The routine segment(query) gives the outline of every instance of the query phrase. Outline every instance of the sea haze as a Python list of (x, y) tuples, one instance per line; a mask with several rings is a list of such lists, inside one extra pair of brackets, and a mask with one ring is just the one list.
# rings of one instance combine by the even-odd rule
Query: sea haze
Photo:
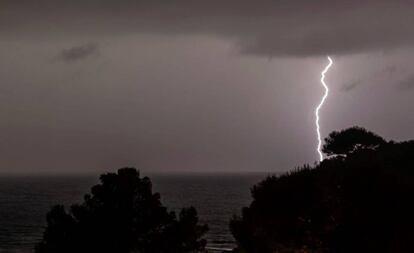
[[(98, 176), (85, 175), (57, 176), (0, 176), (0, 252), (33, 252), (33, 246), (41, 238), (45, 223), (45, 216), (50, 207), (55, 204), (63, 204), (67, 207), (74, 203), (79, 203), (85, 193), (89, 192), (90, 187), (98, 182)], [(151, 174), (154, 191), (161, 193), (162, 202), (171, 210), (176, 211), (183, 207), (193, 206), (197, 209), (201, 222), (209, 225), (209, 231), (206, 236), (209, 248), (220, 248), (225, 249), (234, 247), (234, 240), (229, 232), (228, 225), (229, 220), (233, 214), (239, 214), (242, 207), (247, 205), (251, 202), (250, 191), (251, 186), (258, 182), (267, 175), (263, 173), (228, 173), (224, 174), (218, 173), (175, 173), (173, 174)]]

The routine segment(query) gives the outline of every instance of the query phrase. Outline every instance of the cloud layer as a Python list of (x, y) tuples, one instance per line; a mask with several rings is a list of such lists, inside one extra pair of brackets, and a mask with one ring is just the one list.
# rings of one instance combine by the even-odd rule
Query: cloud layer
[(382, 51), (412, 46), (414, 39), (414, 33), (412, 32), (414, 1), (400, 0), (391, 1), (385, 0), (348, 1), (332, 0), (316, 0), (312, 1), (302, 0), (257, 1), (233, 0), (222, 1), (216, 0), (207, 1), (195, 0), (152, 1), (146, 0), (140, 1), (124, 0), (120, 1), (104, 0), (76, 0), (72, 1), (54, 0), (26, 1), (5, 0), (0, 2), (0, 27), (3, 37), (11, 36), (20, 38), (31, 37), (43, 40), (45, 36), (58, 38), (65, 37), (128, 35), (129, 34), (164, 34), (181, 35), (202, 34), (225, 37), (235, 41), (242, 52), (260, 55), (297, 57), (330, 54), (348, 54), (371, 51)]
[(137, 0), (0, 0), (0, 114), (5, 119), (0, 122), (0, 172), (76, 172), (100, 170), (130, 165), (150, 171), (260, 171), (265, 170), (284, 171), (317, 159), (314, 117), (314, 109), (323, 94), (323, 88), (320, 83), (320, 72), (327, 62), (325, 54), (333, 54), (334, 64), (326, 76), (331, 92), (321, 115), (322, 135), (327, 136), (330, 131), (357, 125), (366, 127), (389, 139), (402, 140), (413, 139), (414, 83), (412, 67), (414, 36), (412, 32), (414, 1), (367, 0), (363, 1), (343, 0), (260, 0), (256, 1), (234, 0)]
[(73, 62), (85, 59), (89, 57), (98, 56), (99, 54), (99, 49), (97, 44), (93, 43), (87, 43), (87, 44), (76, 46), (66, 49), (64, 49), (58, 54), (57, 59), (66, 62)]

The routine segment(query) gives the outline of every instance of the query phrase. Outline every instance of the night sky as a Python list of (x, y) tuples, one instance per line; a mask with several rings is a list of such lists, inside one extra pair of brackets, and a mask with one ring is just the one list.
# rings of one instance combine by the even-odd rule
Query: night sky
[(412, 60), (414, 56), (414, 1), (404, 0), (331, 1), (319, 0), (275, 0), (271, 1), (217, 0), (202, 1), (192, 0), (145, 1), (129, 0), (0, 0), (0, 173), (46, 173), (99, 172), (125, 166), (134, 166), (145, 171), (218, 171), (222, 172), (245, 171), (285, 171), (300, 165), (317, 161), (314, 109), (324, 92), (319, 80), (321, 71), (327, 63), (327, 54), (335, 60), (326, 78), (331, 92), (321, 112), (321, 128), (323, 137), (333, 131), (356, 125), (368, 128), (387, 139), (405, 140), (414, 138), (414, 73)]

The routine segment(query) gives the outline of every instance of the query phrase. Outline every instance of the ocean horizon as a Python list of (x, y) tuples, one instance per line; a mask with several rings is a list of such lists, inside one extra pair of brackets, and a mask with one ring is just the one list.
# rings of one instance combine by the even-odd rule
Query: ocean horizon
[[(99, 175), (85, 174), (58, 175), (54, 174), (31, 175), (0, 175), (0, 252), (21, 253), (33, 252), (34, 246), (41, 239), (46, 222), (46, 214), (52, 205), (63, 204), (67, 209), (72, 204), (79, 203), (83, 200), (83, 196), (90, 191), (91, 187), (99, 182)], [(194, 173), (186, 172), (157, 172), (155, 173), (142, 173), (142, 176), (149, 176), (153, 184), (153, 191), (161, 193), (161, 201), (169, 210), (178, 212), (181, 208), (192, 206), (197, 209), (201, 224), (209, 225), (209, 230), (205, 237), (207, 241), (207, 249), (224, 251), (232, 249), (235, 245), (234, 239), (231, 234), (228, 227), (229, 221), (232, 216), (241, 212), (242, 207), (249, 205), (251, 201), (250, 188), (270, 174), (263, 172), (247, 172), (225, 173), (203, 172)]]

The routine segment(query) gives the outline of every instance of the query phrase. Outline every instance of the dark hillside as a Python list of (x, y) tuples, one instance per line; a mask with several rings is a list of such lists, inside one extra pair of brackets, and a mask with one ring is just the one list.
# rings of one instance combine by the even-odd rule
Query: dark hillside
[(412, 252), (412, 243), (414, 235), (414, 141), (400, 143), (384, 142), (378, 145), (364, 145), (354, 142), (354, 148), (346, 154), (336, 154), (313, 167), (305, 166), (294, 171), (278, 177), (271, 176), (252, 188), (253, 201), (250, 206), (243, 209), (242, 216), (233, 218), (230, 225), (239, 246), (238, 252), (260, 253), (275, 252), (333, 252), (337, 253), (354, 252)]

